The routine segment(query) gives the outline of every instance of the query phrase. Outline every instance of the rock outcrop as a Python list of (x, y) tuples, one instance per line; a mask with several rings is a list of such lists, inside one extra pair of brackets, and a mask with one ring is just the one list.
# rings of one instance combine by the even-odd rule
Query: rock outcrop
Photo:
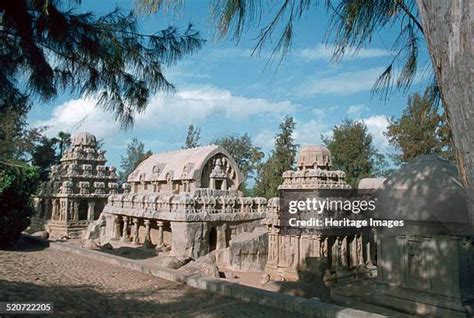
[(263, 227), (256, 227), (253, 232), (244, 232), (236, 235), (229, 243), (229, 248), (230, 252), (229, 261), (232, 269), (236, 270), (255, 271), (263, 270), (267, 261), (268, 249), (268, 237), (267, 230)]

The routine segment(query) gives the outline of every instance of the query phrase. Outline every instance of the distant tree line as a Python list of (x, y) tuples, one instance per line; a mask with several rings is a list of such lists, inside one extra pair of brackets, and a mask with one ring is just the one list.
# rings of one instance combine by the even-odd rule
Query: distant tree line
[[(251, 137), (247, 134), (226, 136), (213, 139), (209, 143), (223, 146), (235, 160), (244, 176), (244, 182), (240, 188), (245, 195), (254, 196), (273, 197), (278, 195), (277, 187), (282, 183), (282, 175), (284, 171), (294, 169), (299, 145), (295, 142), (294, 135), (296, 123), (291, 116), (286, 116), (279, 125), (279, 130), (275, 137), (274, 149), (270, 151), (266, 159), (261, 148), (253, 144)], [(446, 124), (445, 115), (439, 111), (436, 101), (430, 92), (426, 91), (423, 96), (417, 93), (409, 96), (407, 105), (400, 118), (391, 118), (385, 134), (390, 144), (396, 149), (396, 153), (388, 155), (396, 165), (409, 161), (420, 155), (429, 154), (438, 154), (450, 160), (454, 159), (449, 129)], [(329, 135), (321, 137), (322, 142), (331, 152), (333, 169), (345, 171), (346, 175), (346, 180), (351, 186), (356, 187), (361, 178), (385, 176), (392, 172), (395, 166), (388, 164), (387, 155), (382, 153), (375, 147), (372, 135), (363, 121), (346, 118), (339, 124), (334, 126)], [(145, 151), (143, 143), (134, 138), (127, 148), (127, 154), (122, 158), (121, 171), (122, 181), (142, 161), (151, 155), (151, 151)], [(201, 128), (193, 124), (189, 124), (182, 149), (187, 149), (201, 146)]]

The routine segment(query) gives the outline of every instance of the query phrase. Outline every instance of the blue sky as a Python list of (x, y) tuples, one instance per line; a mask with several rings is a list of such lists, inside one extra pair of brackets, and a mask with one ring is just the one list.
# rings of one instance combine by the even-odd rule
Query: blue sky
[[(384, 102), (377, 97), (371, 98), (370, 90), (376, 78), (391, 59), (390, 47), (398, 31), (397, 27), (379, 32), (371, 45), (361, 50), (358, 55), (348, 56), (338, 63), (331, 62), (331, 47), (322, 43), (323, 36), (326, 31), (327, 17), (322, 6), (305, 16), (297, 26), (291, 52), (278, 68), (274, 64), (266, 67), (269, 48), (263, 51), (260, 57), (252, 57), (251, 52), (255, 44), (256, 28), (245, 35), (238, 44), (229, 40), (216, 40), (214, 34), (214, 27), (210, 20), (208, 2), (202, 1), (186, 1), (184, 7), (178, 12), (140, 18), (140, 26), (143, 32), (151, 33), (173, 24), (184, 29), (190, 21), (208, 41), (203, 49), (196, 54), (180, 61), (177, 65), (165, 70), (165, 75), (177, 86), (177, 92), (173, 95), (158, 94), (151, 99), (146, 112), (136, 118), (135, 128), (128, 131), (121, 131), (110, 115), (94, 108), (95, 100), (65, 94), (46, 104), (37, 102), (30, 113), (29, 120), (32, 126), (49, 125), (48, 135), (53, 135), (62, 130), (73, 132), (90, 131), (105, 142), (109, 164), (119, 166), (120, 158), (132, 138), (136, 137), (154, 152), (167, 151), (180, 148), (184, 142), (188, 125), (192, 123), (201, 127), (203, 145), (217, 137), (247, 133), (253, 138), (255, 144), (267, 151), (271, 150), (280, 121), (287, 114), (293, 116), (297, 123), (295, 135), (296, 140), (300, 145), (321, 143), (320, 135), (329, 133), (332, 127), (347, 117), (364, 121), (373, 135), (376, 147), (383, 153), (393, 152), (383, 135), (389, 117), (400, 115), (406, 104), (408, 92), (423, 91), (429, 79), (420, 75), (407, 93), (392, 93), (389, 100)], [(117, 6), (128, 12), (133, 1), (101, 1), (83, 0), (78, 11), (92, 11), (98, 14), (109, 12)], [(427, 55), (424, 51), (420, 58), (427, 60)]]

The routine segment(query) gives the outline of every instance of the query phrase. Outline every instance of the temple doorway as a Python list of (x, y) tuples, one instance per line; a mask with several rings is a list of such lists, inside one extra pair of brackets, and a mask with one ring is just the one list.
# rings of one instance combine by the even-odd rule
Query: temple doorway
[(82, 200), (79, 202), (78, 215), (78, 219), (81, 220), (85, 220), (87, 219), (88, 209), (88, 204), (87, 200)]
[(213, 226), (209, 232), (208, 238), (209, 246), (209, 252), (216, 250), (217, 242), (217, 232), (215, 228)]

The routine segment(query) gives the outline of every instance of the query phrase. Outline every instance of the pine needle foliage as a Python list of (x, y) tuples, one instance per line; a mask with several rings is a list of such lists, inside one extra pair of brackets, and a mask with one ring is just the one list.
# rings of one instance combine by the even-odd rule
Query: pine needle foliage
[(47, 101), (64, 91), (97, 98), (99, 106), (113, 114), (115, 119), (119, 121), (122, 128), (129, 128), (133, 123), (134, 115), (145, 110), (150, 95), (158, 90), (171, 91), (175, 88), (165, 77), (163, 69), (201, 48), (204, 42), (199, 33), (190, 25), (182, 32), (173, 26), (151, 34), (140, 33), (136, 17), (132, 12), (125, 14), (118, 9), (102, 16), (97, 16), (91, 12), (78, 13), (66, 6), (80, 3), (80, 1), (35, 0), (0, 1), (0, 109), (2, 113), (11, 105), (25, 104), (36, 98)]

